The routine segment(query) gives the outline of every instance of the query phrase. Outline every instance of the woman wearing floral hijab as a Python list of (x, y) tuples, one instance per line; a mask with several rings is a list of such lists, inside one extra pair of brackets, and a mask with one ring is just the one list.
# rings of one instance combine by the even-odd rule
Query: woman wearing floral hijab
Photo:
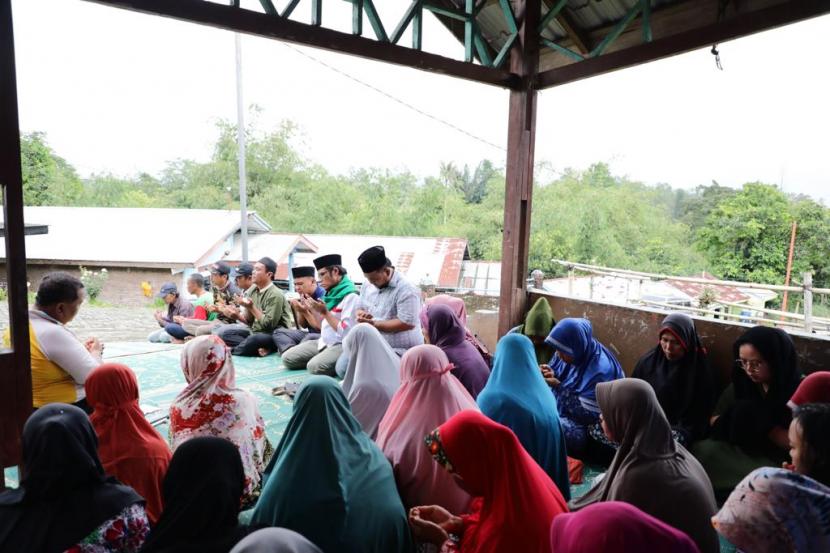
[(261, 483), (261, 474), (267, 462), (270, 448), (265, 435), (265, 427), (254, 397), (246, 391), (236, 387), (234, 367), (230, 350), (219, 337), (211, 335), (195, 338), (187, 343), (182, 351), (181, 362), (183, 372), (188, 385), (175, 399), (170, 409), (170, 428), (173, 450), (189, 439), (200, 436), (208, 436), (224, 438), (234, 444), (239, 450), (245, 473), (244, 499), (246, 504), (256, 501)]

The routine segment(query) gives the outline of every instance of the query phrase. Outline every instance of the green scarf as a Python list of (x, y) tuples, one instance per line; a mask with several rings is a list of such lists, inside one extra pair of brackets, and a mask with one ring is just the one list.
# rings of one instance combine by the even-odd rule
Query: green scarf
[(547, 336), (550, 332), (554, 325), (554, 316), (549, 303), (545, 298), (539, 298), (529, 311), (528, 311), (522, 333), (528, 336)]
[(339, 283), (331, 289), (327, 291), (323, 299), (328, 309), (331, 310), (341, 303), (346, 296), (352, 293), (356, 293), (356, 287), (347, 275), (344, 275)]

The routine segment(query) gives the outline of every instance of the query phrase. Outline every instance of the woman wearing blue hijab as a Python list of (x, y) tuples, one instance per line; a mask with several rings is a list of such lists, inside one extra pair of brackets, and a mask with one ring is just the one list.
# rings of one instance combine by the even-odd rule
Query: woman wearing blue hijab
[(557, 350), (548, 366), (542, 365), (542, 371), (545, 379), (552, 388), (558, 403), (559, 413), (569, 454), (579, 456), (585, 452), (590, 428), (599, 423), (600, 410), (596, 399), (595, 388), (598, 383), (616, 380), (624, 377), (623, 370), (611, 351), (593, 338), (591, 322), (581, 318), (565, 318), (558, 322), (544, 342)]
[(528, 337), (518, 334), (507, 334), (498, 343), (495, 354), (493, 368), (487, 383), (476, 400), (482, 412), (491, 419), (510, 428), (514, 432), (525, 449), (555, 483), (566, 500), (570, 500), (570, 489), (564, 436), (561, 428), (556, 401), (540, 373), (533, 344)]

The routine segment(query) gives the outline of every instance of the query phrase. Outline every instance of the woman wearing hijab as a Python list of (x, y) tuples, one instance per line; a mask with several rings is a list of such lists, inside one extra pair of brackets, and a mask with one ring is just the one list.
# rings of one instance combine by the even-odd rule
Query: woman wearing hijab
[(797, 408), (789, 430), (790, 452), (792, 463), (788, 469), (760, 468), (749, 474), (731, 494), (721, 510), (713, 519), (713, 523), (719, 532), (733, 544), (747, 553), (792, 553), (830, 551), (830, 443), (830, 404), (813, 403)]
[(323, 553), (319, 548), (298, 533), (282, 528), (263, 528), (252, 533), (237, 544), (229, 553)]
[(565, 441), (559, 419), (556, 401), (539, 370), (531, 341), (527, 337), (517, 334), (506, 334), (497, 345), (493, 371), (486, 386), (477, 399), (481, 411), (491, 419), (510, 428), (515, 434), (525, 449), (556, 484), (566, 500), (570, 499), (570, 488)]
[(523, 324), (511, 329), (510, 333), (516, 333), (525, 335), (530, 339), (534, 346), (537, 363), (540, 365), (548, 363), (555, 353), (555, 350), (546, 343), (546, 339), (554, 327), (555, 321), (551, 307), (548, 301), (544, 297), (540, 297), (534, 304), (528, 312)]
[(410, 510), (409, 521), (416, 539), (442, 546), (442, 551), (458, 551), (462, 553), (500, 553), (504, 552), (549, 553), (549, 528), (554, 517), (567, 511), (567, 505), (556, 485), (530, 456), (510, 429), (491, 420), (478, 411), (461, 411), (426, 437), (426, 444), (436, 461), (453, 475), (454, 479), (474, 497), (471, 514), (458, 516), (436, 505), (416, 507)]
[(465, 328), (449, 307), (440, 304), (427, 306), (427, 315), (429, 343), (439, 347), (447, 356), (449, 360), (454, 366), (452, 373), (464, 386), (473, 398), (477, 397), (486, 384), (490, 371), (489, 367), (475, 348), (465, 340)]
[(228, 553), (233, 546), (249, 532), (247, 527), (239, 526), (237, 521), (245, 484), (245, 475), (238, 449), (226, 439), (211, 437), (197, 437), (186, 442), (176, 449), (163, 484), (164, 511), (141, 551), (145, 553)]
[(361, 429), (340, 387), (330, 377), (316, 376), (306, 380), (297, 392), (291, 419), (268, 467), (263, 492), (252, 514), (252, 523), (283, 527), (302, 534), (326, 553), (394, 553), (411, 551), (412, 545), (406, 521), (406, 515), (396, 489), (392, 469), (380, 450)]
[(658, 344), (639, 360), (631, 376), (647, 381), (654, 389), (660, 404), (680, 443), (684, 445), (704, 437), (708, 430), (709, 418), (714, 407), (718, 386), (708, 362), (706, 351), (700, 343), (692, 318), (682, 313), (672, 313), (665, 318), (660, 327)]
[(363, 429), (373, 440), (376, 436), (379, 424), (385, 413), (393, 395), (400, 385), (400, 366), (401, 360), (376, 328), (369, 324), (363, 323), (354, 327), (343, 342), (344, 354), (349, 361), (342, 385), (343, 390), (351, 406), (351, 410)]
[(818, 371), (810, 374), (801, 381), (796, 391), (789, 400), (788, 404), (792, 410), (799, 406), (810, 403), (830, 403), (830, 371)]
[(455, 297), (445, 294), (439, 294), (425, 301), (424, 309), (422, 309), (422, 328), (427, 328), (428, 324), (426, 321), (426, 307), (430, 305), (445, 305), (450, 308), (465, 328), (466, 334), (465, 339), (478, 350), (489, 367), (492, 363), (492, 356), (487, 348), (467, 325), (467, 314), (465, 302), (460, 298)]
[(190, 340), (182, 350), (181, 359), (182, 370), (188, 385), (175, 399), (170, 409), (170, 430), (174, 452), (184, 442), (198, 436), (212, 436), (226, 439), (238, 447), (245, 473), (245, 503), (250, 504), (256, 501), (261, 483), (261, 475), (270, 454), (270, 446), (267, 442), (264, 423), (258, 409), (256, 400), (252, 394), (236, 386), (235, 371), (230, 350), (217, 335), (205, 335)]
[(556, 354), (547, 365), (542, 366), (543, 375), (555, 394), (569, 454), (578, 456), (586, 451), (590, 428), (599, 423), (600, 410), (597, 403), (595, 389), (597, 384), (623, 378), (624, 374), (620, 365), (611, 351), (593, 337), (591, 324), (587, 319), (566, 318), (557, 323), (545, 341), (550, 346), (556, 350)]
[(58, 553), (66, 550), (81, 551), (106, 551), (132, 553), (140, 548), (149, 531), (149, 523), (144, 510), (142, 499), (133, 489), (106, 475), (98, 457), (95, 431), (83, 410), (68, 404), (54, 403), (43, 406), (31, 415), (24, 426), (22, 437), (22, 476), (19, 488), (0, 492), (0, 551), (19, 552)]
[(555, 518), (551, 527), (551, 551), (569, 553), (645, 552), (654, 553), (700, 553), (698, 547), (687, 535), (625, 502), (609, 501), (591, 505), (575, 513), (566, 513)]
[(731, 384), (722, 394), (714, 413), (709, 439), (698, 442), (692, 447), (692, 451), (706, 469), (718, 498), (723, 500), (749, 472), (762, 466), (780, 466), (785, 459), (788, 445), (787, 430), (791, 420), (791, 412), (787, 405), (798, 385), (797, 355), (791, 338), (782, 330), (769, 327), (756, 326), (744, 333), (732, 346), (736, 360)]
[(105, 471), (136, 490), (146, 500), (145, 507), (150, 523), (155, 524), (162, 511), (162, 482), (172, 455), (168, 445), (148, 421), (139, 406), (139, 390), (135, 374), (124, 364), (105, 363), (92, 371), (85, 382), (86, 399), (94, 411), (90, 418), (98, 437), (98, 452)]
[(712, 488), (700, 463), (684, 448), (673, 439), (670, 426), (658, 402), (654, 391), (648, 383), (637, 379), (623, 379), (612, 382), (598, 384), (596, 388), (598, 402), (602, 411), (603, 425), (609, 438), (619, 444), (619, 448), (604, 478), (581, 498), (570, 502), (571, 510), (578, 510), (598, 502), (611, 501), (623, 501), (631, 504), (648, 514), (689, 535), (703, 553), (718, 553), (719, 547), (718, 538), (709, 521), (717, 509)]
[(461, 489), (447, 472), (435, 463), (423, 444), (424, 437), (455, 414), (466, 409), (478, 409), (474, 400), (463, 386), (450, 372), (452, 366), (443, 351), (432, 345), (420, 345), (408, 350), (401, 362), (401, 386), (395, 394), (385, 415), (380, 424), (377, 443), (393, 467), (397, 487), (406, 509), (428, 503), (434, 503), (452, 512), (466, 512), (471, 499), (468, 493)]

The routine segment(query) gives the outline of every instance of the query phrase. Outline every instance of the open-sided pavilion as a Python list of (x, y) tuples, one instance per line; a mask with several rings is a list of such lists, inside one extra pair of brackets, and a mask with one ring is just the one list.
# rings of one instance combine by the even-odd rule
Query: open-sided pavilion
[[(830, 0), (409, 0), (400, 21), (382, 21), (375, 4), (391, 0), (344, 0), (352, 5), (352, 33), (341, 32), (325, 27), (324, 0), (259, 0), (255, 10), (240, 6), (240, 0), (223, 4), (200, 0), (88, 0), (96, 3), (324, 49), (510, 89), (509, 103), (499, 331), (502, 335), (523, 315), (528, 299), (526, 284), (532, 201), (537, 95), (542, 90), (830, 13)], [(11, 337), (11, 349), (0, 352), (0, 460), (5, 467), (19, 461), (21, 428), (32, 409), (21, 165), (11, 0), (0, 0), (0, 184), (3, 194)], [(423, 18), (433, 14), (458, 38), (464, 49), (464, 61), (422, 51)], [(598, 307), (573, 304), (560, 309), (562, 314), (581, 309), (584, 314)], [(295, 19), (300, 9), (311, 9), (311, 23), (303, 23)], [(616, 314), (606, 310), (595, 313), (598, 320), (616, 320)], [(828, 346), (820, 345), (821, 356), (830, 354)], [(409, 44), (401, 44), (404, 36), (412, 38)]]

